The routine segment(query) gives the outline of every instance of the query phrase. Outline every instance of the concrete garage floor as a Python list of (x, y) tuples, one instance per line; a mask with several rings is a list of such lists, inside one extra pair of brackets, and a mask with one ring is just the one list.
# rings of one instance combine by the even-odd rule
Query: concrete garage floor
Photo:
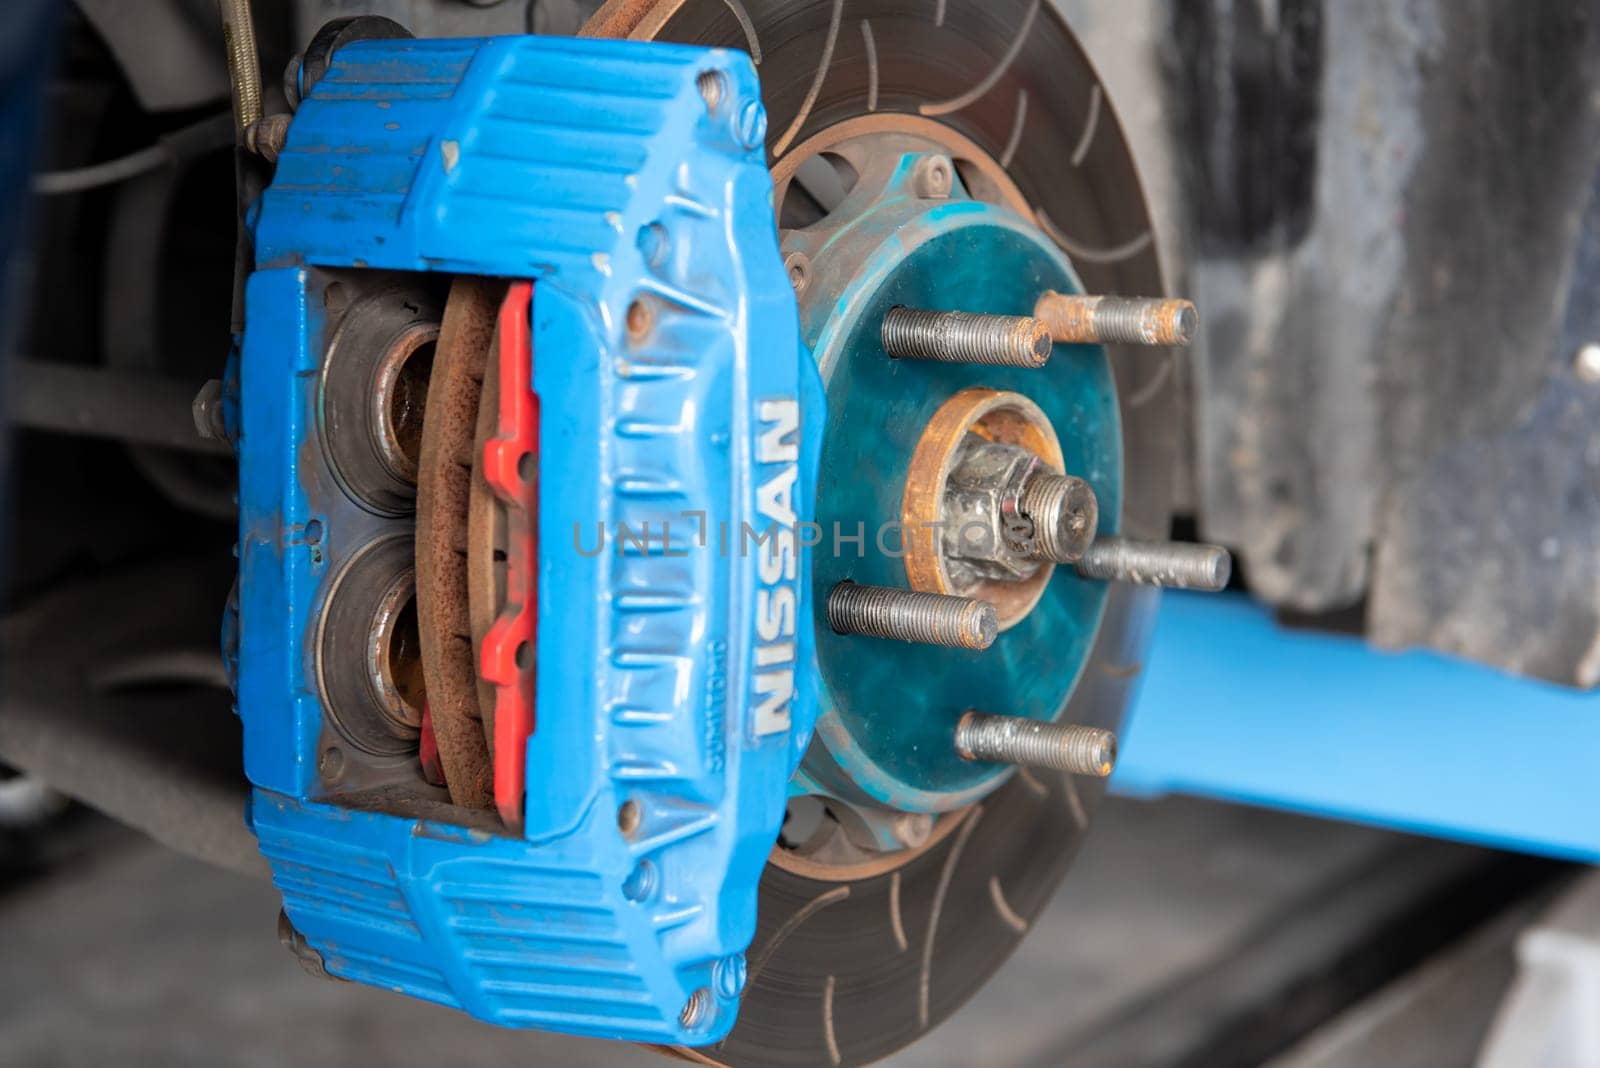
[[(1496, 858), (1494, 854), (1335, 823), (1207, 802), (1171, 799), (1159, 802), (1110, 800), (1060, 894), (1017, 954), (976, 999), (928, 1039), (886, 1063), (904, 1065), (1252, 1063), (1252, 1034), (1301, 1010), (1283, 994), (1324, 971), (1334, 975), (1370, 925), (1382, 935), (1414, 905)], [(276, 942), (277, 897), (270, 886), (203, 866), (126, 832), (102, 828), (93, 852), (0, 895), (0, 1065), (243, 1066), (554, 1064), (601, 1067), (671, 1063), (631, 1046), (490, 1028), (459, 1013), (351, 984), (315, 981)], [(1292, 1030), (1301, 1046), (1284, 1054), (1283, 1068), (1362, 1063), (1468, 1064), (1510, 970), (1507, 938), (1483, 940), (1462, 958), (1476, 963), (1465, 1001), (1429, 995), (1451, 1023), (1418, 1036), (1398, 1033), (1378, 996), (1352, 1008), (1351, 1019)], [(1392, 1045), (1386, 1054), (1350, 1046), (1377, 1031)], [(1384, 1027), (1361, 1026), (1361, 1013), (1388, 1021)], [(1338, 999), (1317, 1010), (1331, 1019)]]

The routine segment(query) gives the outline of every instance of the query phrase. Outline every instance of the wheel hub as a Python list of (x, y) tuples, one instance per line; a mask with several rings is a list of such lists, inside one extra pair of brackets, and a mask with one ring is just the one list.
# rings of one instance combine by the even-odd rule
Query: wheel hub
[[(994, 539), (1002, 539), (1004, 481), (1025, 479), (1035, 466), (1077, 475), (1094, 488), (1102, 534), (1116, 531), (1121, 495), (1121, 438), (1115, 390), (1105, 352), (1098, 346), (1072, 346), (1043, 369), (892, 359), (885, 352), (880, 325), (892, 307), (957, 308), (970, 312), (1026, 316), (1040, 291), (1082, 292), (1072, 268), (1049, 239), (1003, 204), (1007, 188), (997, 167), (966, 144), (941, 145), (923, 125), (907, 132), (879, 119), (875, 129), (844, 136), (823, 134), (798, 150), (787, 183), (780, 178), (781, 218), (801, 223), (821, 209), (821, 217), (782, 234), (787, 263), (804, 265), (806, 280), (800, 296), (802, 333), (822, 369), (830, 403), (819, 481), (814, 593), (820, 605), (839, 582), (979, 596), (996, 604), (1004, 634), (987, 650), (963, 650), (845, 636), (819, 628), (818, 654), (825, 694), (816, 738), (792, 791), (829, 798), (846, 835), (864, 821), (891, 829), (873, 839), (886, 853), (907, 850), (900, 813), (938, 813), (962, 808), (994, 789), (1011, 769), (961, 760), (950, 741), (956, 722), (968, 708), (996, 709), (1050, 721), (1060, 712), (1083, 666), (1104, 608), (1106, 588), (1027, 558), (994, 541), (982, 547), (960, 505), (995, 519)], [(952, 485), (952, 475), (975, 472), (986, 456), (961, 464), (972, 452), (973, 438), (1001, 451), (995, 487)], [(953, 522), (971, 558), (988, 549), (988, 568), (950, 553)]]

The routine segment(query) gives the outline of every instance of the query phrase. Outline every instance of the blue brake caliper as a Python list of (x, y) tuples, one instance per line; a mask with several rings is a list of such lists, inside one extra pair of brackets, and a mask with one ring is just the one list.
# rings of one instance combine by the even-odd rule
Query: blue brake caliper
[[(249, 281), (240, 373), (240, 581), (236, 686), (253, 795), (250, 817), (294, 930), (330, 974), (457, 1006), (486, 1021), (650, 1042), (702, 1044), (722, 1039), (735, 1021), (762, 869), (783, 821), (786, 784), (809, 740), (816, 709), (810, 606), (796, 526), (810, 519), (823, 402), (776, 240), (759, 84), (746, 55), (663, 44), (511, 36), (484, 40), (367, 40), (341, 47), (299, 105), (270, 183), (252, 216), (258, 267)], [(322, 370), (344, 306), (329, 290), (377, 276), (415, 285), (462, 274), (532, 282), (532, 387), (539, 400), (536, 725), (526, 744), (524, 824), (517, 830), (444, 803), (417, 778), (415, 757), (366, 753), (329, 715), (319, 661), (335, 582), (371, 546), (412, 536), (415, 518), (356, 499), (334, 469)], [(627, 308), (642, 295), (660, 310), (647, 337), (628, 339)], [(619, 828), (619, 807), (631, 801), (638, 827)]]

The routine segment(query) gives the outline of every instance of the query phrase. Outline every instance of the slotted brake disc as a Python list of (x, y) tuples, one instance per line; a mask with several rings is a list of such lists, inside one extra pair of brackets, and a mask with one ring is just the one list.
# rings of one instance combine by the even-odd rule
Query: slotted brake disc
[[(746, 49), (758, 65), (769, 120), (767, 146), (778, 188), (781, 225), (805, 225), (839, 202), (811, 178), (792, 199), (785, 190), (815, 155), (852, 159), (852, 137), (890, 134), (946, 152), (972, 195), (1012, 208), (1064, 251), (1088, 293), (1156, 294), (1163, 291), (1151, 225), (1129, 149), (1088, 58), (1052, 9), (1037, 0), (994, 0), (981, 4), (879, 0), (613, 0), (592, 18), (584, 34)], [(748, 980), (734, 1032), (718, 1046), (674, 1051), (691, 1059), (724, 1064), (840, 1065), (872, 1062), (916, 1040), (972, 995), (1009, 954), (1050, 897), (1076, 852), (1103, 789), (1095, 780), (1024, 770), (965, 806), (943, 814), (919, 847), (876, 855), (775, 849), (761, 884), (758, 931), (748, 953)], [(1124, 473), (1120, 532), (1136, 538), (1164, 538), (1170, 513), (1168, 475), (1176, 447), (1168, 350), (1112, 347)], [(1138, 587), (1114, 583), (1063, 720), (1118, 728), (1135, 679), (1153, 602)]]

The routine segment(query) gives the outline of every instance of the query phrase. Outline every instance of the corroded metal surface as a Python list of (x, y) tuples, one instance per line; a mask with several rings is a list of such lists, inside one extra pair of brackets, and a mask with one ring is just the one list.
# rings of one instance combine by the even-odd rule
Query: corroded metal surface
[(846, 161), (859, 173), (865, 170), (870, 156), (894, 149), (907, 153), (943, 153), (951, 159), (969, 195), (978, 200), (1004, 206), (1026, 217), (1032, 209), (1005, 169), (982, 145), (954, 128), (919, 114), (874, 112), (847, 119), (813, 134), (772, 163), (775, 202), (782, 206), (801, 163), (822, 154), (834, 154)]
[(912, 589), (980, 598), (995, 604), (1002, 631), (1023, 619), (1039, 600), (1055, 568), (1049, 561), (1021, 581), (1000, 581), (979, 577), (976, 582), (962, 582), (951, 574), (950, 564), (939, 541), (930, 535), (945, 521), (946, 489), (963, 445), (971, 433), (992, 442), (1020, 446), (1059, 471), (1064, 463), (1061, 448), (1049, 421), (1036, 404), (1019, 394), (969, 388), (943, 404), (925, 428), (912, 457), (905, 485), (900, 521), (906, 537), (904, 565)]
[(1198, 315), (1192, 302), (1183, 299), (1091, 296), (1057, 293), (1052, 291), (1041, 295), (1034, 309), (1034, 316), (1043, 322), (1056, 343), (1108, 343), (1158, 345), (1188, 345), (1198, 324)]
[(653, 31), (680, 6), (681, 0), (677, 2), (658, 0), (607, 0), (582, 27), (581, 36), (600, 37), (654, 39)]
[(435, 356), (421, 443), (417, 500), (416, 574), (418, 613), (430, 714), (452, 802), (472, 808), (488, 808), (493, 802), (491, 764), (478, 701), (476, 664), (473, 655), (467, 555), (471, 475), (482, 381), (504, 284), (490, 280), (461, 277), (451, 288)]

